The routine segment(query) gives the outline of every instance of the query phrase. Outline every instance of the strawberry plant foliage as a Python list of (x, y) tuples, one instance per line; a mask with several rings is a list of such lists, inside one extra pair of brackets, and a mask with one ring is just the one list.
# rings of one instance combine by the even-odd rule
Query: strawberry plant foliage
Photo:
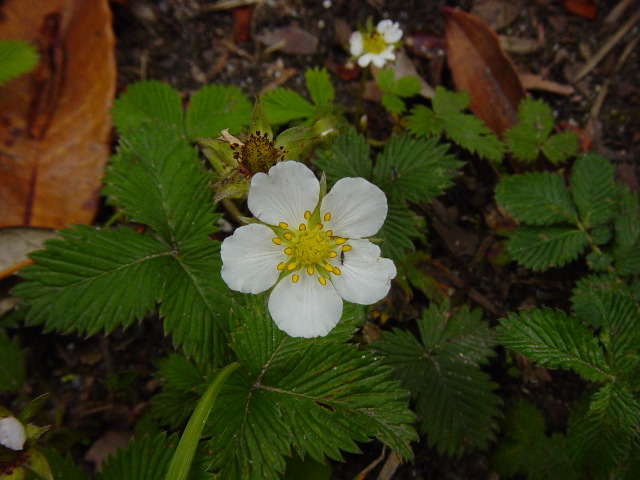
[(433, 306), (424, 312), (423, 317), (418, 321), (419, 339), (409, 332), (397, 329), (383, 335), (383, 339), (374, 343), (373, 348), (384, 355), (382, 363), (394, 367), (393, 376), (401, 381), (401, 385), (410, 391), (420, 418), (420, 432), (426, 435), (427, 442), (443, 454), (459, 456), (470, 448), (486, 448), (496, 434), (500, 400), (493, 391), (497, 387), (480, 368), (494, 354), (492, 333), (485, 322), (481, 320), (479, 310), (471, 312), (465, 306), (456, 312), (449, 312), (449, 305), (446, 301), (441, 307)]

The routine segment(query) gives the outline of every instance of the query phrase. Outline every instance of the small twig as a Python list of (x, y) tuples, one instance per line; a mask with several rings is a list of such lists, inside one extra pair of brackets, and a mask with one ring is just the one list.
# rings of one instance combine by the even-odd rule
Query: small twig
[(614, 24), (622, 15), (631, 4), (638, 0), (621, 0), (609, 13), (604, 20), (604, 24)]
[(363, 480), (384, 458), (386, 454), (386, 445), (383, 446), (380, 456), (378, 457), (360, 472), (355, 476), (353, 480)]
[(396, 471), (399, 465), (400, 465), (400, 461), (395, 453), (396, 452), (391, 452), (385, 463), (382, 468), (382, 469), (377, 478), (377, 480), (390, 480)]
[(587, 62), (571, 79), (572, 82), (576, 82), (582, 78), (592, 70), (624, 36), (634, 25), (640, 18), (640, 9), (638, 9), (632, 17), (617, 31), (608, 39), (605, 43)]
[(201, 7), (201, 11), (217, 11), (237, 8), (255, 4), (261, 3), (265, 0), (222, 0), (212, 5), (206, 5)]

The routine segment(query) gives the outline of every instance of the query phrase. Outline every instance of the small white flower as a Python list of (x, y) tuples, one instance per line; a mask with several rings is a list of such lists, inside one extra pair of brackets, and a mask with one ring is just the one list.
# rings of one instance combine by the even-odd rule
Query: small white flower
[(350, 51), (351, 55), (358, 58), (358, 64), (363, 68), (367, 67), (371, 62), (377, 67), (382, 67), (389, 61), (395, 60), (394, 50), (397, 43), (402, 37), (403, 33), (398, 23), (390, 20), (381, 20), (375, 29), (364, 33), (357, 31), (353, 32), (350, 37)]
[(391, 280), (397, 275), (393, 261), (380, 257), (380, 248), (365, 238), (376, 234), (383, 224), (387, 213), (387, 202), (384, 194), (379, 188), (362, 178), (344, 178), (338, 181), (329, 193), (320, 199), (320, 184), (311, 170), (299, 162), (283, 161), (272, 167), (268, 174), (258, 173), (253, 176), (248, 196), (248, 207), (260, 222), (238, 228), (232, 236), (225, 239), (220, 250), (223, 264), (221, 276), (231, 289), (254, 294), (263, 292), (274, 286), (269, 298), (268, 307), (275, 324), (290, 336), (310, 338), (327, 335), (341, 318), (343, 299), (350, 302), (367, 305), (382, 299), (388, 293)]
[(0, 445), (1, 445), (12, 450), (22, 450), (26, 439), (26, 432), (24, 427), (21, 422), (14, 417), (10, 416), (0, 418)]

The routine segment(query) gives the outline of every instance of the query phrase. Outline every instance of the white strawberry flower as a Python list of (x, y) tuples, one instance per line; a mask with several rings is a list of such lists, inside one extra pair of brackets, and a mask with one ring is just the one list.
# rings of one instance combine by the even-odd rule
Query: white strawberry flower
[(13, 416), (7, 416), (0, 419), (0, 445), (12, 450), (22, 450), (26, 439), (26, 430), (22, 423)]
[(391, 281), (397, 274), (392, 260), (380, 257), (380, 248), (365, 238), (376, 234), (383, 224), (387, 213), (387, 198), (380, 189), (363, 178), (344, 178), (338, 181), (330, 192), (321, 198), (320, 184), (312, 171), (300, 162), (284, 161), (272, 166), (268, 173), (258, 173), (253, 176), (248, 196), (248, 207), (260, 223), (254, 223), (238, 228), (232, 236), (225, 239), (220, 250), (223, 263), (221, 276), (231, 289), (245, 293), (259, 294), (273, 287), (267, 306), (276, 325), (290, 336), (310, 338), (327, 335), (337, 324), (342, 314), (343, 300), (364, 305), (373, 304), (387, 295)]
[(398, 23), (387, 19), (379, 22), (375, 29), (369, 28), (364, 32), (356, 31), (351, 34), (350, 39), (350, 51), (351, 55), (358, 58), (358, 63), (360, 67), (365, 68), (371, 63), (380, 68), (384, 66), (388, 61), (394, 61), (396, 44), (402, 39), (403, 32), (400, 28)]

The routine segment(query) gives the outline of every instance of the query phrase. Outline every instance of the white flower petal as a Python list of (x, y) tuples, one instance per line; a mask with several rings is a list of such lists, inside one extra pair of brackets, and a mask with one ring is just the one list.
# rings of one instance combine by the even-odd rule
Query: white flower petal
[(350, 53), (354, 56), (359, 56), (363, 51), (363, 38), (362, 34), (358, 31), (354, 31), (350, 36), (349, 41)]
[(378, 32), (382, 37), (386, 43), (392, 44), (398, 42), (402, 38), (403, 32), (398, 23), (387, 19), (379, 22), (376, 28)]
[(353, 248), (344, 254), (344, 263), (340, 264), (340, 260), (331, 262), (341, 270), (341, 275), (331, 275), (331, 280), (338, 293), (344, 300), (354, 303), (365, 305), (373, 304), (386, 296), (390, 288), (390, 282), (396, 275), (396, 268), (392, 260), (380, 256), (380, 248), (367, 240), (351, 240), (347, 243)]
[(318, 282), (316, 274), (311, 276), (303, 272), (297, 283), (293, 283), (290, 276), (285, 277), (276, 285), (269, 298), (268, 307), (274, 321), (279, 328), (290, 336), (309, 338), (327, 335), (337, 324), (342, 314), (342, 300), (329, 281), (324, 287)]
[(365, 53), (359, 57), (357, 62), (360, 67), (362, 68), (366, 68), (371, 62), (375, 55), (369, 53)]
[(255, 217), (268, 224), (277, 225), (282, 221), (292, 226), (296, 226), (305, 221), (304, 216), (305, 210), (313, 211), (318, 203), (319, 195), (319, 183), (313, 172), (302, 163), (294, 161), (285, 161), (275, 164), (269, 171), (268, 175), (264, 173), (258, 173), (253, 176), (248, 196), (248, 207)]
[(385, 194), (376, 186), (362, 178), (343, 178), (338, 181), (327, 195), (323, 198), (320, 210), (322, 219), (327, 212), (331, 213), (331, 220), (323, 222), (325, 229), (332, 230), (335, 235), (350, 238), (359, 238), (371, 236), (378, 232), (382, 226), (386, 217), (388, 208)]
[(267, 226), (258, 224), (251, 224), (237, 229), (234, 234), (223, 241), (221, 248), (221, 256), (223, 264), (221, 272), (222, 278), (231, 289), (245, 293), (257, 294), (262, 292), (274, 285), (278, 278), (280, 273), (276, 268), (279, 263), (286, 260), (286, 256), (283, 251), (283, 247), (273, 244), (272, 240), (275, 236), (274, 232)]
[[(372, 59), (373, 64), (377, 67), (381, 68), (386, 64), (388, 59), (383, 56), (383, 54), (376, 54)], [(394, 61), (395, 57), (396, 56), (392, 55), (393, 58), (389, 59)]]
[(22, 450), (26, 439), (26, 432), (24, 427), (21, 422), (14, 417), (8, 416), (0, 419), (0, 445), (1, 445), (12, 450)]

